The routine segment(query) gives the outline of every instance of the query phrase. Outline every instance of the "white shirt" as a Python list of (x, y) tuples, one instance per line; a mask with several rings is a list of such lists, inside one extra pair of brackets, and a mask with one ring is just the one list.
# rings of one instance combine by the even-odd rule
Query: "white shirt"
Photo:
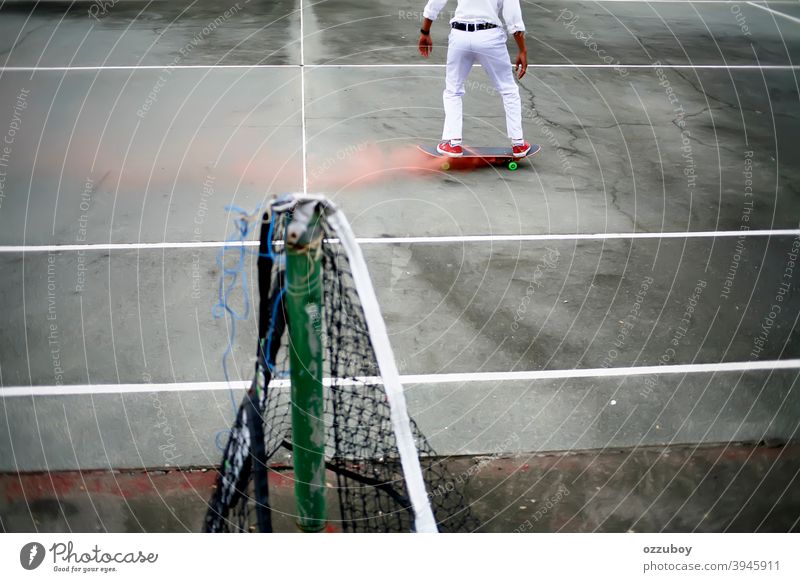
[[(491, 23), (501, 26), (505, 23), (509, 35), (519, 31), (525, 31), (519, 0), (457, 0), (457, 7), (453, 17), (450, 22), (483, 23)], [(423, 16), (431, 20), (436, 20), (439, 14), (447, 3), (447, 0), (429, 0), (423, 12)], [(499, 19), (501, 14), (503, 22)]]

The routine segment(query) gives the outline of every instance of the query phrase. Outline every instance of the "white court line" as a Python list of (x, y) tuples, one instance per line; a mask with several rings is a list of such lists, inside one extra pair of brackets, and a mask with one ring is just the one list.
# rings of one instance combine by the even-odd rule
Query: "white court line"
[[(284, 68), (333, 69), (390, 68), (444, 68), (447, 64), (422, 63), (348, 64), (261, 65), (180, 65), (171, 67), (155, 65), (84, 66), (44, 67), (10, 66), (0, 68), (0, 72), (65, 72), (111, 70), (162, 70), (167, 68), (174, 69), (280, 69)], [(800, 69), (800, 65), (761, 65), (753, 64), (749, 65), (689, 64), (661, 64), (657, 65), (652, 63), (611, 65), (602, 63), (587, 64), (571, 63), (560, 64), (529, 64), (527, 68), (532, 69), (540, 68), (607, 69), (622, 67), (628, 69), (651, 69), (656, 68), (669, 69), (716, 70), (795, 70)], [(477, 62), (474, 67), (482, 67)]]
[[(661, 3), (676, 3), (699, 4), (732, 4), (741, 3), (741, 0), (591, 0), (592, 3), (598, 3), (598, 4), (615, 2), (642, 3), (652, 4)], [(775, 3), (791, 3), (797, 0), (761, 0), (765, 2), (769, 1)], [(562, 3), (568, 4), (572, 1), (577, 3), (587, 1), (585, 0), (562, 0)], [(526, 0), (522, 0), (522, 2), (526, 2)]]
[[(759, 361), (701, 364), (640, 366), (622, 368), (607, 368), (502, 372), (463, 373), (410, 375), (400, 376), (403, 385), (484, 382), (525, 381), (581, 378), (620, 377), (647, 375), (662, 375), (789, 370), (800, 370), (800, 359)], [(247, 389), (251, 381), (234, 381), (229, 383), (217, 382), (154, 383), (40, 386), (0, 388), (0, 397), (5, 398), (32, 396), (63, 396), (157, 392), (216, 391), (232, 389)], [(289, 386), (289, 379), (273, 380), (270, 386), (274, 388), (284, 388)], [(371, 383), (380, 383), (380, 378), (368, 377), (361, 380)], [(328, 387), (331, 383), (330, 378), (326, 378), (323, 383)], [(351, 384), (356, 382), (350, 381), (344, 383)]]
[(307, 137), (306, 124), (305, 101), (305, 85), (304, 68), (305, 64), (304, 49), (304, 21), (303, 0), (300, 0), (300, 8), (299, 12), (300, 20), (300, 69), (301, 91), (301, 120), (302, 142), (302, 172), (303, 194), (307, 194), (307, 160), (306, 156), (307, 150)]
[[(615, 2), (620, 3), (644, 3), (648, 4), (665, 3), (709, 4), (741, 4), (741, 0), (591, 0), (592, 3), (598, 3), (598, 4)], [(791, 4), (798, 0), (762, 0), (763, 2)], [(568, 4), (572, 1), (577, 2), (584, 2), (587, 0), (562, 0), (562, 4)], [(526, 0), (521, 1), (526, 3)]]
[(39, 72), (88, 71), (107, 70), (111, 71), (116, 70), (124, 71), (137, 70), (162, 70), (167, 69), (174, 70), (187, 70), (196, 69), (200, 70), (213, 69), (256, 69), (289, 68), (300, 68), (300, 65), (292, 64), (283, 64), (225, 65), (213, 64), (215, 65), (114, 65), (82, 66), (78, 65), (68, 66), (10, 66), (0, 67), (0, 71), (7, 72)]
[(774, 230), (724, 231), (672, 232), (651, 233), (647, 232), (631, 233), (544, 234), (516, 235), (475, 235), (453, 236), (423, 237), (372, 237), (357, 238), (358, 244), (403, 244), (426, 243), (459, 243), (537, 241), (601, 240), (620, 239), (708, 238), (748, 236), (756, 237), (763, 236), (800, 236), (800, 229), (778, 229)]
[(787, 19), (796, 23), (800, 23), (800, 18), (795, 17), (781, 12), (768, 7), (769, 6), (763, 6), (757, 3), (748, 0), (747, 4), (758, 8), (763, 10), (783, 17)]
[[(438, 243), (485, 243), (587, 240), (708, 238), (800, 236), (800, 229), (775, 229), (775, 230), (668, 232), (545, 234), (421, 236), (415, 237), (364, 237), (356, 239), (359, 244), (415, 244)], [(0, 253), (27, 253), (89, 251), (113, 251), (210, 248), (235, 247), (242, 245), (248, 247), (258, 247), (259, 241), (232, 242), (210, 241), (204, 242), (113, 243), (38, 245), (0, 245)], [(332, 243), (338, 243), (338, 239), (328, 239)]]
[[(605, 69), (613, 68), (648, 69), (658, 68), (663, 69), (734, 70), (795, 70), (800, 69), (800, 65), (763, 65), (753, 64), (749, 65), (691, 64), (655, 64), (651, 63), (610, 65), (597, 63), (591, 64), (570, 63), (554, 64), (528, 64), (528, 69), (543, 68)], [(307, 65), (308, 68), (445, 68), (446, 64), (427, 63), (419, 64), (388, 64), (349, 64)], [(477, 62), (473, 67), (482, 67)]]

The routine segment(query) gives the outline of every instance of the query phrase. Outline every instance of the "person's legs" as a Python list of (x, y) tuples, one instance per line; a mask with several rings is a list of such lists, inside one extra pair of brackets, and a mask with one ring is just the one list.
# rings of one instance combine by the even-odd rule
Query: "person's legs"
[(475, 32), (474, 46), (477, 60), (481, 64), (492, 83), (502, 98), (505, 110), (508, 136), (514, 145), (522, 144), (523, 140), (521, 105), (519, 90), (514, 75), (506, 43), (507, 36), (503, 28), (498, 28)]
[(460, 144), (462, 137), (462, 97), (465, 92), (464, 88), (465, 82), (473, 64), (475, 58), (471, 48), (470, 36), (476, 33), (451, 29), (448, 46), (446, 72), (446, 85), (443, 95), (443, 100), (445, 115), (445, 119), (442, 137), (443, 141), (452, 141), (456, 144)]

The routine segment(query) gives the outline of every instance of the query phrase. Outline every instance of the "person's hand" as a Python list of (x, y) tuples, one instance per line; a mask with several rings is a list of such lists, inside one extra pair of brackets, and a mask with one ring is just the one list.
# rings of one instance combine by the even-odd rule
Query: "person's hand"
[(520, 51), (517, 56), (515, 66), (515, 70), (517, 74), (517, 78), (520, 79), (525, 75), (527, 68), (528, 64), (527, 59), (527, 53), (524, 51)]
[(432, 50), (433, 46), (432, 40), (430, 35), (420, 34), (418, 45), (418, 49), (421, 55), (426, 58), (429, 56)]

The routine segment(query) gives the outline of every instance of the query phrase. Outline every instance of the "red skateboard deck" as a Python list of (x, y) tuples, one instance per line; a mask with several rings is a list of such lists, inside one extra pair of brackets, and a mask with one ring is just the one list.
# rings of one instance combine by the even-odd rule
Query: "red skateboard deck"
[(519, 160), (535, 155), (541, 151), (541, 146), (533, 143), (530, 150), (525, 157), (514, 157), (510, 147), (482, 147), (462, 146), (464, 156), (458, 157), (452, 157), (439, 153), (435, 146), (419, 145), (418, 148), (425, 153), (443, 160), (442, 169), (447, 170), (453, 168), (474, 166), (476, 161), (490, 165), (503, 164), (513, 171), (517, 169)]

